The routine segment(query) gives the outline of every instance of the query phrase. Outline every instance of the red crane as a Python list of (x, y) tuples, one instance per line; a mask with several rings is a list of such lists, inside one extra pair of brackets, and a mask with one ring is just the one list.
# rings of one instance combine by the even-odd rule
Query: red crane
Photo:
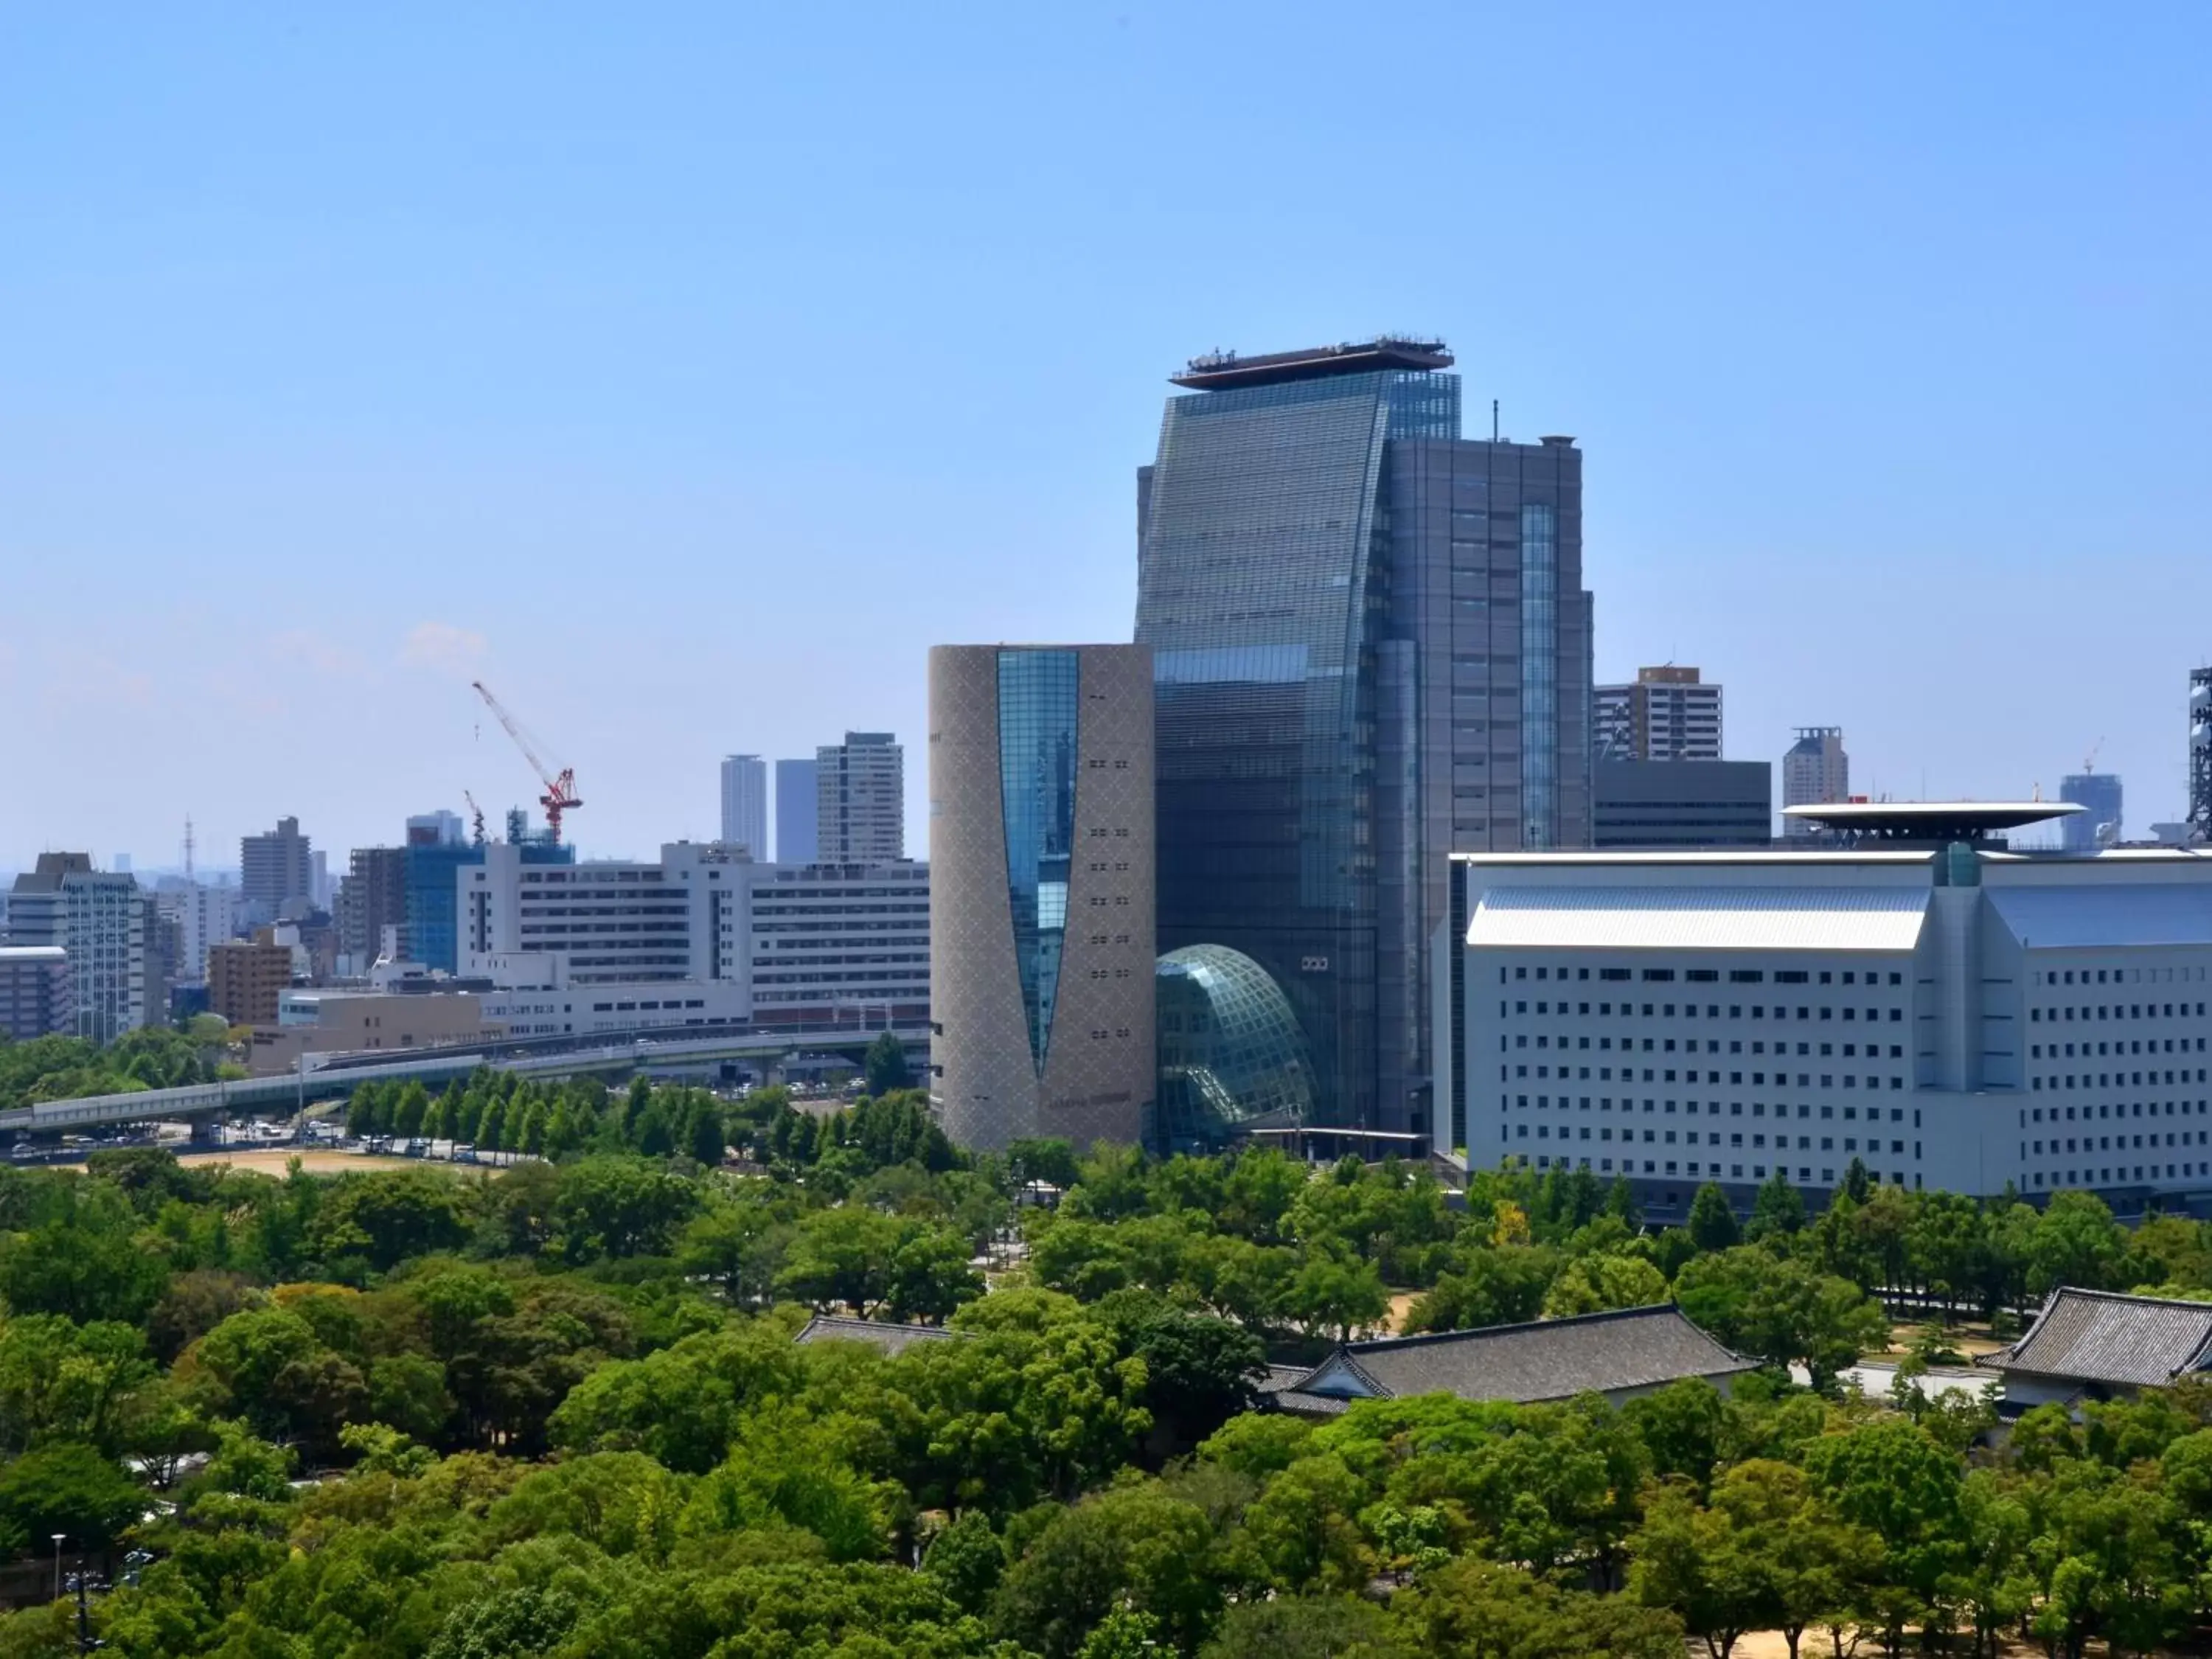
[(573, 769), (564, 767), (556, 775), (538, 756), (532, 742), (516, 720), (482, 682), (472, 682), (473, 688), (489, 706), (544, 785), (546, 793), (539, 798), (546, 815), (550, 841), (559, 844), (562, 814), (585, 804), (576, 792)]

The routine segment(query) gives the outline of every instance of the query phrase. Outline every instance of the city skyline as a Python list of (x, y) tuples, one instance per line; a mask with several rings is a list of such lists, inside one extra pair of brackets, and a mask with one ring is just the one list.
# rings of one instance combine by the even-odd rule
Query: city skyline
[[(2212, 570), (2192, 556), (2212, 488), (2193, 461), (2208, 327), (2192, 301), (2212, 266), (2200, 168), (2212, 122), (2191, 80), (2212, 18), (2179, 6), (2124, 35), (2033, 7), (1992, 32), (1970, 15), (1790, 16), (1714, 7), (1708, 29), (1620, 8), (1577, 46), (1574, 99), (1520, 75), (1374, 113), (1278, 96), (1291, 68), (1340, 46), (1322, 11), (1122, 12), (989, 21), (889, 16), (856, 39), (810, 17), (737, 21), (700, 8), (652, 37), (587, 18), (537, 22), (532, 76), (503, 75), (511, 32), (499, 21), (309, 16), (204, 30), (149, 13), (121, 58), (97, 19), (56, 12), (18, 22), (0, 76), (0, 139), (42, 161), (0, 178), (0, 206), (40, 249), (0, 277), (25, 330), (0, 392), (0, 545), (19, 599), (0, 627), (0, 683), (21, 707), (0, 822), (0, 871), (70, 848), (172, 867), (189, 812), (205, 849), (291, 817), (332, 853), (395, 840), (400, 815), (475, 794), (494, 817), (539, 789), (467, 690), (482, 676), (575, 767), (587, 802), (568, 830), (588, 857), (716, 833), (712, 763), (730, 750), (800, 756), (850, 728), (922, 741), (928, 641), (1126, 638), (1135, 589), (1126, 471), (1151, 454), (1165, 378), (1191, 355), (1423, 329), (1455, 347), (1474, 433), (1495, 397), (1508, 437), (1571, 432), (1605, 465), (1585, 532), (1601, 681), (1666, 659), (1698, 662), (1729, 688), (1731, 757), (1778, 760), (1797, 725), (1841, 724), (1868, 793), (2049, 797), (2098, 737), (2137, 827), (2184, 814), (2186, 669), (2205, 660)], [(1440, 159), (1422, 260), (1376, 262), (1364, 240), (1297, 210), (1420, 155)], [(1436, 15), (1424, 39), (1442, 64), (1534, 61), (1558, 46), (1544, 19)], [(830, 95), (851, 117), (806, 169), (768, 165)], [(878, 446), (838, 441), (845, 369), (866, 373)], [(714, 94), (730, 64), (768, 52), (783, 72), (741, 106)], [(1206, 100), (1188, 95), (1192, 62), (1239, 64)], [(735, 727), (721, 711), (732, 672), (758, 692)], [(726, 609), (690, 593), (737, 598), (753, 624), (732, 644)], [(2126, 478), (2124, 489), (2043, 489), (2051, 477)], [(907, 776), (908, 817), (923, 822), (927, 777)], [(276, 757), (228, 776), (216, 755)], [(781, 223), (773, 259), (750, 227)]]

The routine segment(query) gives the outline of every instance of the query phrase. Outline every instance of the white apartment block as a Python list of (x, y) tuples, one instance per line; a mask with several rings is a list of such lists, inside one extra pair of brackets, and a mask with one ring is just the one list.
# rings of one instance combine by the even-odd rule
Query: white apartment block
[(233, 887), (194, 883), (163, 886), (155, 896), (161, 913), (178, 922), (182, 939), (180, 968), (183, 979), (191, 983), (204, 981), (208, 948), (231, 939), (236, 933), (238, 893)]
[(844, 1021), (875, 1025), (926, 1018), (928, 999), (928, 866), (917, 863), (790, 866), (757, 863), (721, 843), (665, 845), (659, 862), (591, 861), (571, 866), (524, 865), (513, 846), (489, 844), (484, 864), (456, 871), (462, 978), (485, 977), (501, 988), (488, 995), (483, 1017), (516, 1036), (569, 1035), (653, 1026), (744, 1023), (820, 1028)]
[[(1984, 1195), (2090, 1188), (2125, 1210), (2152, 1196), (2212, 1204), (2212, 860), (2179, 848), (2020, 854), (1947, 840), (1939, 845), (1794, 852), (1467, 855), (1454, 860), (1455, 913), (1465, 920), (1456, 968), (1458, 1018), (1448, 988), (1439, 1014), (1437, 1146), (1464, 1146), (1470, 1168), (1514, 1161), (1632, 1177), (1657, 1212), (1679, 1216), (1698, 1184), (1718, 1181), (1741, 1203), (1776, 1169), (1807, 1189), (1833, 1188), (1855, 1158), (1881, 1182)], [(2054, 814), (2043, 807), (1955, 809), (1946, 821), (1986, 831)]]
[(817, 750), (817, 857), (823, 865), (877, 864), (904, 858), (904, 783), (902, 748), (890, 733), (848, 732), (842, 744), (820, 746)]
[(1723, 758), (1723, 687), (1703, 682), (1699, 668), (1670, 665), (1641, 668), (1634, 683), (1593, 687), (1594, 753), (1601, 759), (1645, 761), (1717, 761)]

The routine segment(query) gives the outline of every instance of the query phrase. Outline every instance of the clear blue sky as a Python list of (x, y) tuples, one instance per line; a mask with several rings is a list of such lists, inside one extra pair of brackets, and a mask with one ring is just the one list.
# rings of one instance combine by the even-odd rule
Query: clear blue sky
[(2182, 807), (2185, 670), (2212, 654), (2212, 469), (2206, 465), (2212, 251), (2212, 7), (1946, 6), (1210, 6), (1113, 1), (1102, 6), (16, 6), (0, 13), (0, 868), (55, 846), (173, 863), (187, 811), (224, 864), (240, 834), (295, 812), (322, 847), (392, 840), (406, 811), (535, 793), (465, 684), (480, 672), (579, 769), (586, 849), (622, 854), (714, 831), (719, 756), (803, 753), (848, 727), (896, 729), (908, 743), (910, 852), (924, 853), (924, 651), (937, 641), (1127, 638), (1133, 600), (1133, 467), (1151, 457), (1167, 372), (1210, 347), (1262, 350), (1391, 329), (1440, 332), (1459, 353), (1472, 422), (1499, 397), (1508, 434), (1575, 433), (1588, 453), (1587, 550), (1602, 677), (1674, 658), (1723, 681), (1733, 753), (1778, 756), (1795, 723), (1843, 724), (1858, 783), (1903, 795), (2049, 793), (2100, 735), (2137, 827)]

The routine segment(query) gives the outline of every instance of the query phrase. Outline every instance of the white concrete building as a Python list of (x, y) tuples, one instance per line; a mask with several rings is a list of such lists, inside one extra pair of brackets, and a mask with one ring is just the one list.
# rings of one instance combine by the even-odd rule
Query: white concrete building
[(238, 890), (228, 886), (179, 881), (160, 888), (155, 897), (162, 914), (176, 921), (181, 933), (180, 969), (185, 981), (199, 982), (205, 979), (208, 948), (231, 939), (236, 934)]
[(2085, 855), (2008, 854), (1994, 832), (2079, 809), (2038, 804), (2011, 807), (1843, 806), (1813, 814), (1861, 838), (1852, 850), (1460, 856), (1453, 863), (1455, 955), (1445, 945), (1436, 1143), (1482, 1168), (1506, 1159), (1632, 1177), (1658, 1214), (1678, 1214), (1698, 1183), (1717, 1180), (1741, 1201), (1777, 1168), (1806, 1188), (1833, 1188), (1856, 1158), (1881, 1182), (1978, 1194), (2092, 1188), (2127, 1210), (2152, 1194), (2212, 1198), (2212, 858), (2184, 849), (2129, 849)]
[(876, 864), (904, 858), (904, 787), (902, 748), (890, 733), (848, 732), (842, 744), (820, 746), (817, 750), (817, 857), (824, 864)]
[(10, 896), (7, 943), (21, 946), (60, 946), (67, 954), (73, 994), (71, 1034), (103, 1043), (147, 1024), (146, 908), (135, 878), (125, 872), (94, 871), (88, 854), (71, 853), (40, 854), (34, 871), (16, 876)]
[(737, 1023), (819, 1027), (842, 1022), (875, 1026), (925, 1018), (928, 1003), (928, 866), (917, 863), (799, 866), (757, 863), (722, 843), (669, 843), (657, 863), (592, 860), (571, 866), (526, 865), (509, 843), (488, 845), (484, 863), (456, 871), (462, 978), (481, 977), (515, 996), (486, 1005), (484, 1018), (517, 1036), (586, 1034), (593, 1030)]
[(720, 839), (726, 844), (741, 847), (754, 859), (764, 861), (768, 859), (768, 775), (765, 762), (757, 755), (735, 754), (726, 757), (720, 763)]

